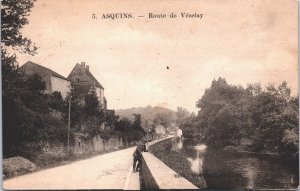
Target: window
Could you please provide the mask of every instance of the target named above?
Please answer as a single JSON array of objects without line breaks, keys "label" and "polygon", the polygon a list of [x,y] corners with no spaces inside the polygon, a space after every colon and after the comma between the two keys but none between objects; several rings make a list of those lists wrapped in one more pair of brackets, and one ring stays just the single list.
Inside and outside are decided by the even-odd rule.
[{"label": "window", "polygon": [[76,78],[76,82],[79,82],[79,78]]}]

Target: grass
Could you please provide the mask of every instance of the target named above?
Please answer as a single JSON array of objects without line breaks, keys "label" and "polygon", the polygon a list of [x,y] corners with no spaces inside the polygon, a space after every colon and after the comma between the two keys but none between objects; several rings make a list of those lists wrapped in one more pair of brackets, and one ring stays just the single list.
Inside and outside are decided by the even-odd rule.
[{"label": "grass", "polygon": [[172,143],[172,139],[169,139],[162,141],[153,145],[149,147],[149,151],[169,167],[179,174],[181,176],[185,178],[191,182],[196,186],[200,188],[206,188],[206,184],[205,180],[202,175],[194,174],[191,169],[189,161],[180,153],[173,151],[171,151]]}]

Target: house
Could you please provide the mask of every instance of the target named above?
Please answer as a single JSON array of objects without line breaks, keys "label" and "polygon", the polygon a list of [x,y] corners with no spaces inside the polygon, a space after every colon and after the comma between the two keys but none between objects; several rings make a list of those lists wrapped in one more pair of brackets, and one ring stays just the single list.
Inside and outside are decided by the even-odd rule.
[{"label": "house", "polygon": [[70,73],[67,78],[70,82],[71,80],[72,87],[74,90],[74,94],[78,97],[81,104],[84,104],[84,100],[86,95],[94,88],[96,92],[100,105],[103,109],[107,109],[107,102],[105,97],[104,96],[104,89],[103,87],[90,71],[89,69],[89,65],[85,65],[85,62],[81,62],[81,64],[76,64]]},{"label": "house", "polygon": [[26,75],[38,74],[41,76],[43,81],[45,81],[46,85],[46,90],[43,92],[50,94],[56,91],[60,92],[63,98],[64,99],[67,95],[68,92],[70,92],[71,83],[68,79],[54,71],[50,69],[35,63],[28,61],[17,70],[24,72]]}]

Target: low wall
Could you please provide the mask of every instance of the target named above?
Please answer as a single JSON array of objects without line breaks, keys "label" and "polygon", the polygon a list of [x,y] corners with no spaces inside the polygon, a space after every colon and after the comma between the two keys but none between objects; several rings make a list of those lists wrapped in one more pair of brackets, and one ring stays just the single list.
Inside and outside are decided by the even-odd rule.
[{"label": "low wall", "polygon": [[[107,139],[103,139],[100,135],[95,136],[91,138],[86,138],[82,136],[78,135],[74,135],[74,140],[70,145],[70,149],[73,155],[83,155],[87,154],[100,152],[104,151],[108,151],[117,150],[122,147],[127,146],[133,145],[136,143],[132,142],[126,142],[120,137],[112,137]],[[47,155],[62,157],[67,155],[67,145],[63,143],[59,142],[47,142],[43,145],[45,145],[42,149],[42,154]]]},{"label": "low wall", "polygon": [[99,152],[104,151],[117,150],[117,149],[122,147],[125,145],[121,137],[112,137],[108,139],[104,139],[99,135],[97,135],[92,138],[88,139],[86,139],[83,137],[79,136],[75,136],[75,140],[73,145],[72,146],[72,151],[74,155],[81,155],[87,153]]},{"label": "low wall", "polygon": [[[142,156],[143,156],[142,170],[143,184],[146,190],[147,189],[198,189],[198,187],[197,187],[187,180],[181,176],[173,170],[167,166],[161,161],[149,152],[144,152]],[[159,141],[156,141],[150,144],[153,148],[153,144],[157,143]]]}]

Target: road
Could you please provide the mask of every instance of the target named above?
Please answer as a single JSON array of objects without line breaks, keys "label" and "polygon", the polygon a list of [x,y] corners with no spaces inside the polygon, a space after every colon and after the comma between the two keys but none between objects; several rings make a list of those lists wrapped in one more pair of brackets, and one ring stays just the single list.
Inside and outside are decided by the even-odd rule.
[{"label": "road", "polygon": [[[88,159],[75,162],[65,165],[48,169],[33,173],[9,179],[3,182],[3,187],[6,189],[10,189],[14,190],[19,189],[61,189],[59,190],[68,189],[123,189],[125,184],[127,184],[126,188],[131,189],[139,189],[139,184],[132,184],[132,181],[128,180],[128,176],[134,178],[138,177],[131,174],[130,169],[132,165],[132,154],[134,151],[135,147],[125,149],[101,155]],[[136,188],[128,187],[128,186],[133,185],[137,186]],[[136,182],[139,180],[133,180]]]}]

